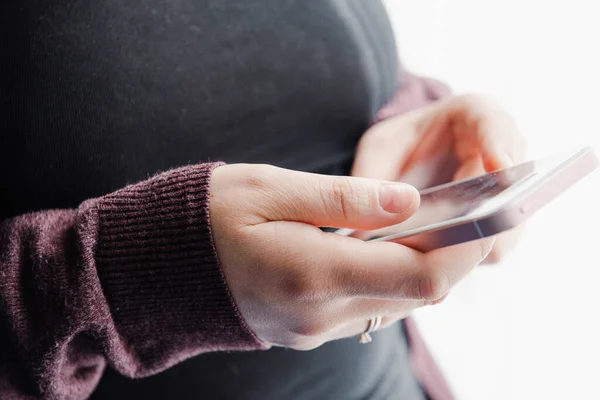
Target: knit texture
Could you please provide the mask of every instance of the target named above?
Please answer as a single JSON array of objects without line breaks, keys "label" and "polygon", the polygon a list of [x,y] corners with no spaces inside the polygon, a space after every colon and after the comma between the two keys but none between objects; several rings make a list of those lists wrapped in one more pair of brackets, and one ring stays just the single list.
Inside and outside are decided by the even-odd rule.
[{"label": "knit texture", "polygon": [[156,373],[197,354],[210,351],[262,349],[266,347],[249,330],[235,307],[222,274],[210,231],[209,186],[212,170],[220,164],[211,163],[185,167],[166,172],[103,197],[86,201],[76,210],[52,210],[28,214],[3,221],[0,225],[0,399],[86,399],[97,384],[108,361],[123,375],[138,377]]},{"label": "knit texture", "polygon": [[130,186],[102,198],[98,205],[98,242],[96,256],[99,277],[119,332],[131,343],[135,343],[138,357],[148,371],[158,371],[201,351],[236,350],[250,350],[264,347],[246,326],[234,305],[220,268],[210,228],[209,201],[209,182],[212,170],[217,164],[203,164],[196,166],[182,168],[160,175],[141,184]]},{"label": "knit texture", "polygon": [[[258,340],[245,323],[237,310],[224,280],[210,230],[209,198],[211,172],[219,163],[192,165],[169,171],[102,197],[85,201],[77,210],[49,210],[26,214],[0,222],[0,399],[85,399],[93,392],[108,362],[123,375],[137,377],[157,373],[185,359],[204,352],[217,351],[266,349],[266,345]],[[449,93],[442,85],[407,74],[404,86],[379,115],[379,120],[424,105]],[[408,321],[407,325],[415,369],[432,400],[452,399],[447,386],[413,325]]]}]

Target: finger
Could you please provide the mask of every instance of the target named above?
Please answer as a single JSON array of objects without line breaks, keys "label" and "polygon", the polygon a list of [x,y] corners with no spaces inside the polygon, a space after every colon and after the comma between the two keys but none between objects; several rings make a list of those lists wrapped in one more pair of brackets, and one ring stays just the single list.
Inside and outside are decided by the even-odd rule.
[{"label": "finger", "polygon": [[488,256],[483,262],[483,264],[498,264],[515,248],[517,243],[524,228],[524,225],[520,225],[515,228],[509,231],[504,232],[498,235],[494,247]]},{"label": "finger", "polygon": [[486,259],[493,247],[497,237],[493,236],[484,239],[463,243],[453,246],[434,250],[426,253],[423,271],[423,276],[430,280],[429,283],[424,280],[420,281],[422,298],[426,300],[439,300],[448,293],[450,289],[463,279],[466,275]]},{"label": "finger", "polygon": [[[279,261],[278,270],[281,274],[272,280],[282,289],[284,295],[300,300],[346,299],[350,301],[355,297],[389,299],[397,300],[419,298],[419,280],[423,263],[423,253],[394,243],[378,242],[364,242],[360,240],[331,233],[323,232],[309,225],[293,222],[278,221],[257,225],[252,227],[266,242],[278,243],[273,248],[273,259],[279,252],[286,255],[284,260]],[[258,255],[248,254],[251,258]]]},{"label": "finger", "polygon": [[418,300],[433,301],[442,297],[469,271],[481,262],[490,251],[493,239],[485,239],[424,253],[395,243],[385,242],[364,242],[354,238],[323,232],[307,224],[283,221],[277,221],[252,226],[265,241],[279,244],[272,250],[286,255],[277,267],[281,275],[273,279],[283,291],[282,295],[304,301],[361,297],[366,298],[396,300]]},{"label": "finger", "polygon": [[318,226],[360,229],[374,229],[395,224],[403,221],[412,215],[418,209],[420,200],[418,191],[408,184],[380,181],[371,179],[311,174],[275,168],[272,175],[266,178],[268,183],[259,194],[262,213],[269,220],[282,220],[303,222]]},{"label": "finger", "polygon": [[[353,320],[340,325],[330,327],[327,329],[322,329],[322,332],[317,335],[298,335],[294,341],[295,343],[290,346],[296,350],[305,351],[313,350],[330,341],[354,337],[358,343],[361,334],[365,332],[369,326],[369,317],[361,320]],[[371,335],[396,323],[401,319],[405,318],[409,315],[387,315],[383,316],[380,324],[376,331],[369,333]]]},{"label": "finger", "polygon": [[403,165],[415,145],[417,137],[417,133],[409,115],[402,124],[398,124],[398,119],[393,118],[379,123],[370,129],[362,138],[357,146],[355,158],[351,172],[351,176],[365,177],[369,178],[393,181],[397,180]]},{"label": "finger", "polygon": [[387,315],[407,316],[411,314],[413,310],[432,303],[424,300],[387,300],[364,298],[354,298],[341,312],[337,313],[337,322],[341,324],[357,320],[363,321],[378,315],[382,316]]},{"label": "finger", "polygon": [[509,113],[497,104],[479,96],[461,96],[450,105],[449,115],[453,122],[453,132],[455,139],[455,151],[460,159],[468,159],[479,153],[482,158],[485,170],[491,171],[511,166],[519,159],[522,151],[522,138],[514,120]]},{"label": "finger", "polygon": [[455,154],[460,162],[481,156],[486,172],[508,167],[522,160],[524,149],[524,142],[513,119],[503,108],[481,96],[473,95],[456,97],[436,103],[429,107],[423,115],[423,119],[430,122],[421,125],[422,138],[415,147],[404,168],[410,168],[416,163],[450,147],[454,149]]},{"label": "finger", "polygon": [[[396,300],[416,300],[433,301],[442,297],[469,271],[483,261],[491,249],[494,239],[485,239],[424,253],[395,243],[383,242],[365,242],[352,238],[331,234],[324,234],[324,238],[316,243],[311,256],[313,263],[328,266],[324,273],[335,293],[341,296]],[[319,260],[320,251],[327,252],[327,257]]]},{"label": "finger", "polygon": [[476,177],[482,175],[486,173],[481,157],[474,157],[468,160],[462,162],[454,174],[453,179],[455,181]]},{"label": "finger", "polygon": [[454,138],[452,134],[452,130],[451,121],[446,110],[444,110],[445,102],[435,103],[423,109],[422,118],[424,119],[415,127],[419,132],[419,138],[410,155],[406,159],[401,170],[401,174],[404,175],[414,168],[423,163],[430,163],[434,160],[441,158],[447,158],[453,148]]},{"label": "finger", "polygon": [[[515,246],[523,229],[522,225],[511,230],[498,235],[492,250],[483,262],[485,264],[496,264],[502,261],[502,260]],[[484,174],[485,172],[482,161],[480,157],[475,157],[463,163],[455,173],[454,180],[459,180],[477,176]]]},{"label": "finger", "polygon": [[[325,341],[329,341],[353,337],[358,341],[361,334],[367,330],[369,326],[369,319],[372,317],[364,317],[366,318],[356,319],[340,325],[325,334],[322,338]],[[395,324],[400,320],[409,316],[410,312],[395,314],[383,315],[380,325],[375,332],[369,333],[372,335],[376,332],[387,328]]]},{"label": "finger", "polygon": [[429,283],[431,279],[424,272],[424,254],[418,251],[398,244],[386,242],[364,242],[360,240],[331,233],[327,233],[305,224],[278,221],[254,226],[257,235],[263,237],[265,241],[278,243],[278,247],[272,251],[286,254],[285,260],[281,261],[278,270],[281,274],[273,279],[284,292],[285,296],[304,301],[309,300],[366,298],[404,300],[421,299],[421,281]]}]

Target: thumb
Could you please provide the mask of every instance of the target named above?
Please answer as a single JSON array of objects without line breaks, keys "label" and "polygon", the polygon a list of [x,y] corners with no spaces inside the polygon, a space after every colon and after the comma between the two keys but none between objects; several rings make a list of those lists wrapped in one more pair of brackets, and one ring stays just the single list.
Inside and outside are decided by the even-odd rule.
[{"label": "thumb", "polygon": [[401,223],[415,213],[421,203],[418,191],[410,185],[364,178],[319,175],[276,168],[271,178],[278,182],[269,186],[272,191],[268,197],[274,201],[269,201],[265,213],[270,220],[282,220],[303,222],[317,226],[369,230]]}]

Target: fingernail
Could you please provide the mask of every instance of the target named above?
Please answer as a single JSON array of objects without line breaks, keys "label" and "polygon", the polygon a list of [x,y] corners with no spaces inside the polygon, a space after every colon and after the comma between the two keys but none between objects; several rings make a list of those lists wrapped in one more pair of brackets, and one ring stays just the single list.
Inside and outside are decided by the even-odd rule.
[{"label": "fingernail", "polygon": [[390,184],[381,186],[379,190],[379,203],[384,210],[390,213],[402,213],[414,206],[415,202],[419,195],[417,190],[412,186],[405,184]]}]

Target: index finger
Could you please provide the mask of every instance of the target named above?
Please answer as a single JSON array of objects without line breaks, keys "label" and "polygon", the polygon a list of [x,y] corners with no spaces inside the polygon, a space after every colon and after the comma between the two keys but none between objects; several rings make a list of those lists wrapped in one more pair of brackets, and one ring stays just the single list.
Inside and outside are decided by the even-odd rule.
[{"label": "index finger", "polygon": [[493,244],[493,239],[485,239],[423,253],[405,246],[389,242],[364,242],[358,239],[322,232],[316,227],[301,223],[284,221],[276,221],[254,226],[270,242],[277,243],[277,252],[284,252],[276,268],[280,272],[277,278],[287,295],[304,300],[317,299],[321,300],[344,297],[351,298],[367,298],[397,300],[419,300],[432,301],[441,298],[467,273],[474,268],[487,256]]},{"label": "index finger", "polygon": [[457,98],[454,102],[449,103],[449,117],[452,121],[453,133],[455,141],[455,153],[462,162],[471,159],[476,155],[480,153],[486,172],[509,167],[515,163],[521,161],[524,155],[525,145],[524,141],[513,118],[506,110],[496,103],[478,95],[469,95]]},{"label": "index finger", "polygon": [[489,238],[440,249],[425,253],[395,243],[377,242],[366,242],[346,237],[339,237],[327,245],[336,249],[336,259],[332,260],[332,269],[333,279],[340,292],[348,296],[400,300],[423,300],[430,301],[440,299],[469,272],[483,261],[492,249],[495,238]]},{"label": "index finger", "polygon": [[424,109],[421,117],[426,123],[421,123],[422,138],[414,148],[403,168],[408,170],[421,161],[430,159],[432,155],[442,152],[448,148],[452,148],[458,162],[462,164],[477,158],[482,159],[486,172],[508,167],[516,162],[520,162],[524,155],[525,146],[524,141],[514,121],[508,112],[495,103],[479,95],[465,95],[438,102]]}]

